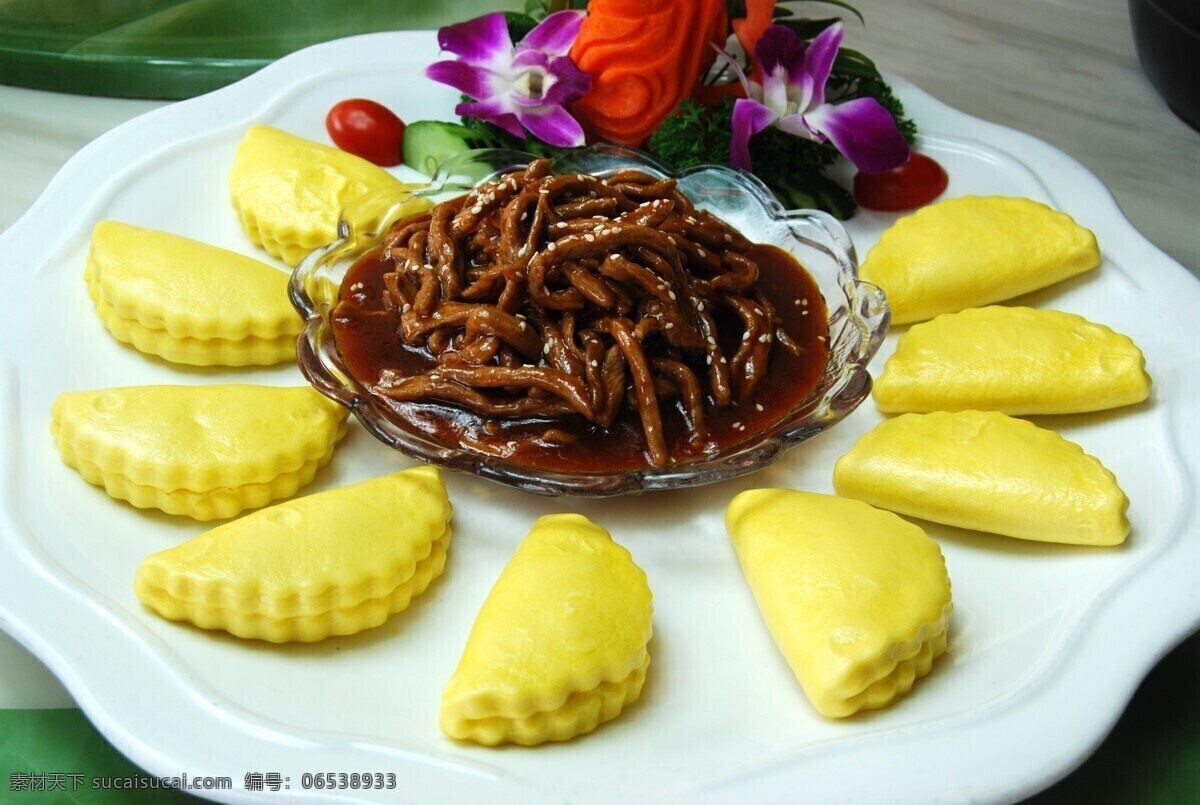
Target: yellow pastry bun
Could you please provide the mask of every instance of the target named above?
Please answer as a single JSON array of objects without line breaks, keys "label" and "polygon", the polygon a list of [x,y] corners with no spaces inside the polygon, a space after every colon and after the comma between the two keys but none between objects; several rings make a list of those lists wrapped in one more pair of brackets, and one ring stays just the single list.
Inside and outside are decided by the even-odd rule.
[{"label": "yellow pastry bun", "polygon": [[1036,541],[1105,546],[1121,544],[1131,530],[1127,515],[1129,501],[1111,472],[1083,449],[1054,432],[998,412],[963,411],[904,415],[885,421],[863,436],[834,466],[834,485],[839,494],[902,514],[957,527]]},{"label": "yellow pastry bun", "polygon": [[348,635],[380,625],[391,615],[402,611],[442,573],[451,536],[451,506],[437,469],[422,467],[278,504],[222,525],[173,548],[146,557],[137,569],[134,585],[136,595],[150,609],[165,618],[271,642],[312,642],[336,635]]},{"label": "yellow pastry bun", "polygon": [[1149,396],[1151,382],[1141,350],[1126,336],[1074,314],[1021,307],[993,306],[940,315],[931,321],[915,325],[902,335],[872,391],[879,410],[890,413],[977,410],[993,410],[1011,414],[1063,414],[1095,411],[1139,403]]},{"label": "yellow pastry bun", "polygon": [[51,409],[51,430],[65,463],[78,470],[87,481],[104,488],[112,496],[144,509],[152,507],[201,520],[226,518],[292,494],[312,480],[317,470],[331,459],[335,446],[346,433],[347,410],[308,387],[282,387],[247,385],[180,386],[166,385],[118,388],[64,393],[58,397]]},{"label": "yellow pastry bun", "polygon": [[112,221],[100,221],[93,230],[84,278],[99,318],[114,337],[146,353],[174,362],[192,365],[267,365],[294,359],[296,340],[304,325],[289,301],[287,273],[243,255],[176,235]]},{"label": "yellow pastry bun", "polygon": [[726,509],[726,526],[745,576],[773,638],[815,709],[828,718],[842,718],[863,710],[883,707],[910,690],[916,679],[930,672],[934,660],[946,650],[948,622],[953,608],[950,583],[940,548],[922,529],[894,515],[855,500],[786,489],[758,489],[739,494]]},{"label": "yellow pastry bun", "polygon": [[[414,186],[402,183],[386,171],[366,160],[342,150],[304,139],[265,125],[251,126],[237,149],[229,176],[231,200],[240,222],[252,242],[294,267],[312,251],[336,240],[339,215],[347,204],[368,194],[393,193],[396,198],[406,197]],[[427,208],[428,203],[421,199],[413,199],[405,214],[415,214]]]},{"label": "yellow pastry bun", "polygon": [[644,573],[635,565],[628,551],[614,542],[606,531],[576,513],[540,517],[503,571],[478,614],[458,667],[443,692],[440,715],[441,730],[452,738],[488,745],[507,743],[527,745],[566,740],[595,729],[599,724],[614,718],[640,695],[650,659],[646,648],[652,634],[652,597]]},{"label": "yellow pastry bun", "polygon": [[869,252],[861,267],[860,278],[885,290],[895,325],[923,321],[938,315],[1006,300],[1056,283],[1101,265],[1101,257],[1094,234],[1067,215],[1024,197],[970,196],[937,202],[897,221]]}]

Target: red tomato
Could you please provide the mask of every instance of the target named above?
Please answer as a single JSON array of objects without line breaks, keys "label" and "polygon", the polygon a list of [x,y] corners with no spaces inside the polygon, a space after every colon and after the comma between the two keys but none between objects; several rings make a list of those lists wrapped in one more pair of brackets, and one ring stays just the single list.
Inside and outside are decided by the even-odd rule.
[{"label": "red tomato", "polygon": [[326,119],[326,128],[334,143],[343,150],[381,166],[394,166],[402,162],[402,144],[405,125],[394,113],[379,103],[364,99],[352,99],[339,102],[329,112]]},{"label": "red tomato", "polygon": [[890,212],[908,210],[923,206],[933,201],[945,190],[948,184],[948,177],[944,169],[930,157],[914,152],[906,163],[895,169],[876,174],[857,173],[854,179],[853,195],[858,204],[867,209]]}]

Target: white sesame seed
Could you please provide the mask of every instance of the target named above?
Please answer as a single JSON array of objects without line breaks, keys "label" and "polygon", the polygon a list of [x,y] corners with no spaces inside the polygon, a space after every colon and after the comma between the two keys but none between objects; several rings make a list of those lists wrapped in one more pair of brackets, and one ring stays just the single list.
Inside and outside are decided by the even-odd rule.
[{"label": "white sesame seed", "polygon": [[806,316],[810,314],[809,313],[807,310],[802,310],[800,314]]},{"label": "white sesame seed", "polygon": [[676,245],[676,241],[675,240],[672,236],[668,235],[667,239],[672,245]]},{"label": "white sesame seed", "polygon": [[523,314],[518,314],[520,313],[514,315],[514,317],[521,320],[525,320],[526,318],[527,317]]},{"label": "white sesame seed", "polygon": [[620,255],[616,253],[612,253],[609,257],[613,260],[618,260],[620,257]]},{"label": "white sesame seed", "polygon": [[761,343],[768,343],[770,339],[769,334],[764,334],[759,336],[758,341]]},{"label": "white sesame seed", "polygon": [[715,338],[712,336],[708,336],[706,340],[711,345],[715,345],[716,343]]},{"label": "white sesame seed", "polygon": [[551,346],[550,342],[547,341],[544,345],[543,352],[543,354],[549,354],[550,350],[551,350]]},{"label": "white sesame seed", "polygon": [[518,328],[523,331],[527,330],[527,323],[523,321],[519,323]]},{"label": "white sesame seed", "polygon": [[677,296],[675,292],[674,291],[670,291],[669,290],[668,295],[671,300],[676,300]]},{"label": "white sesame seed", "polygon": [[744,432],[746,428],[745,427],[744,425],[743,425],[738,428],[740,432],[741,431]]},{"label": "white sesame seed", "polygon": [[478,204],[474,206],[470,210],[472,214],[477,215],[481,214],[482,210],[482,206]]},{"label": "white sesame seed", "polygon": [[760,412],[764,411],[764,407],[761,403],[756,403],[755,408],[756,406],[756,410]]},{"label": "white sesame seed", "polygon": [[724,240],[727,242],[732,242],[732,237],[730,234],[726,233],[725,235],[724,233]]},{"label": "white sesame seed", "polygon": [[582,182],[586,181],[586,177],[582,174],[577,174],[576,177],[578,181]]},{"label": "white sesame seed", "polygon": [[741,421],[733,423],[732,427],[736,429],[737,429],[741,427]]},{"label": "white sesame seed", "polygon": [[436,373],[433,373],[429,375],[429,376],[431,380],[439,380],[441,379],[440,375]]},{"label": "white sesame seed", "polygon": [[707,256],[707,252],[702,248],[698,248],[697,252],[698,252],[699,257],[704,258],[708,257]]},{"label": "white sesame seed", "polygon": [[526,221],[528,217],[528,211],[523,211],[520,217],[520,221]]},{"label": "white sesame seed", "polygon": [[548,251],[554,251],[556,248],[556,243],[552,242],[549,242],[546,247]]},{"label": "white sesame seed", "polygon": [[706,358],[706,364],[711,366],[712,362],[712,355],[707,355]]},{"label": "white sesame seed", "polygon": [[588,242],[594,242],[595,240],[595,236],[591,234],[585,234],[584,236],[584,240]]},{"label": "white sesame seed", "polygon": [[406,313],[410,311],[412,306],[410,306],[412,305],[407,303],[403,305],[402,309],[402,313]]},{"label": "white sesame seed", "polygon": [[746,341],[750,339],[751,335],[748,331],[743,334],[742,339],[744,341]]},{"label": "white sesame seed", "polygon": [[590,365],[594,368],[595,368],[599,366],[598,360],[591,360]]},{"label": "white sesame seed", "polygon": [[826,337],[822,336],[818,336],[818,340],[822,342],[824,342],[827,340]]},{"label": "white sesame seed", "polygon": [[611,232],[615,234],[620,233],[623,229],[619,226],[616,226],[612,227]]},{"label": "white sesame seed", "polygon": [[801,299],[797,299],[793,301],[795,306],[800,306],[802,301]]},{"label": "white sesame seed", "polygon": [[705,308],[705,305],[703,301],[701,301],[696,304],[696,308],[698,312],[703,312]]},{"label": "white sesame seed", "polygon": [[727,360],[723,355],[720,359],[720,363],[725,364],[727,363]]},{"label": "white sesame seed", "polygon": [[669,330],[673,328],[674,327],[674,323],[667,323],[664,328],[665,330]]}]

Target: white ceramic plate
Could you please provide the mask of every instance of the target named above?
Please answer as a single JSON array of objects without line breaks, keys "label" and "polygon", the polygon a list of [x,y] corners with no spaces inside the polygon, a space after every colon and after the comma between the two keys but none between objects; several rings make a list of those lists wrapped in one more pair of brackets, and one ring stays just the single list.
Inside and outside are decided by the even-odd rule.
[{"label": "white ceramic plate", "polygon": [[[368,633],[306,646],[273,647],[162,621],[140,607],[131,585],[140,558],[202,532],[206,526],[114,502],[61,463],[47,428],[51,403],[60,391],[148,383],[303,382],[291,365],[264,371],[187,370],[148,358],[115,342],[99,325],[81,278],[90,229],[102,217],[168,230],[261,257],[241,232],[227,198],[226,174],[246,126],[261,121],[322,141],[325,110],[347,96],[375,97],[408,119],[451,116],[456,94],[418,76],[437,55],[432,34],[396,33],[345,40],[302,51],[227,89],[134,119],[88,146],[64,167],[35,206],[0,239],[4,358],[0,364],[0,407],[5,425],[0,575],[0,624],[51,667],[104,735],[152,775],[232,776],[231,802],[251,797],[240,789],[245,772],[280,772],[295,796],[336,798],[327,791],[302,790],[304,772],[394,772],[399,787],[382,798],[477,802],[780,798],[915,801],[1017,798],[1045,786],[1080,762],[1102,738],[1151,664],[1200,622],[1194,575],[1200,556],[1194,497],[1200,376],[1193,356],[1200,284],[1132,229],[1098,180],[1069,158],[1032,138],[966,117],[901,82],[900,93],[925,133],[922,147],[950,170],[950,194],[1023,194],[1064,209],[1096,232],[1107,260],[1098,271],[1020,301],[1079,313],[1129,334],[1145,349],[1156,389],[1147,404],[1113,412],[1039,420],[1080,444],[1115,472],[1131,500],[1132,535],[1121,549],[1096,549],[1036,544],[928,525],[945,552],[957,599],[950,649],[912,693],[887,710],[833,723],[813,712],[763,626],[724,532],[722,512],[735,493],[754,486],[788,486],[829,493],[833,461],[881,418],[869,402],[834,429],[751,477],[686,491],[589,502],[535,497],[468,476],[447,477],[455,509],[455,536],[446,573],[410,610]],[[652,669],[643,699],[615,722],[580,740],[541,748],[490,750],[452,743],[437,731],[438,698],[491,584],[537,515],[578,510],[610,529],[648,573],[656,598]],[[410,463],[354,427],[332,464],[307,491],[318,491],[403,468]],[[863,213],[848,225],[863,255],[892,217]],[[894,334],[874,364],[877,370],[894,346]]]}]

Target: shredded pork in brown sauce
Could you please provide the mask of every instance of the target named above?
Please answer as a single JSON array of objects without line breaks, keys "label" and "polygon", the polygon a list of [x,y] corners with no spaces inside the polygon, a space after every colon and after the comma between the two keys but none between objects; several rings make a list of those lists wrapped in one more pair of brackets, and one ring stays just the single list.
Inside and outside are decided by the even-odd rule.
[{"label": "shredded pork in brown sauce", "polygon": [[[441,400],[493,417],[581,417],[600,426],[610,426],[626,405],[637,410],[651,463],[659,467],[673,462],[663,430],[661,403],[679,402],[692,451],[703,451],[708,442],[705,409],[745,399],[764,376],[774,343],[795,352],[799,349],[781,328],[770,301],[756,288],[759,267],[748,255],[753,245],[727,223],[695,208],[674,181],[627,169],[602,179],[588,175],[551,175],[548,160],[537,160],[523,170],[395,225],[384,246],[396,269],[385,275],[384,306],[401,311],[398,337],[410,347],[426,349],[438,364],[419,375],[382,377],[376,390],[398,401]],[[543,441],[570,440],[571,434],[550,426]],[[741,332],[735,336],[718,332],[718,322],[736,322]]]}]

